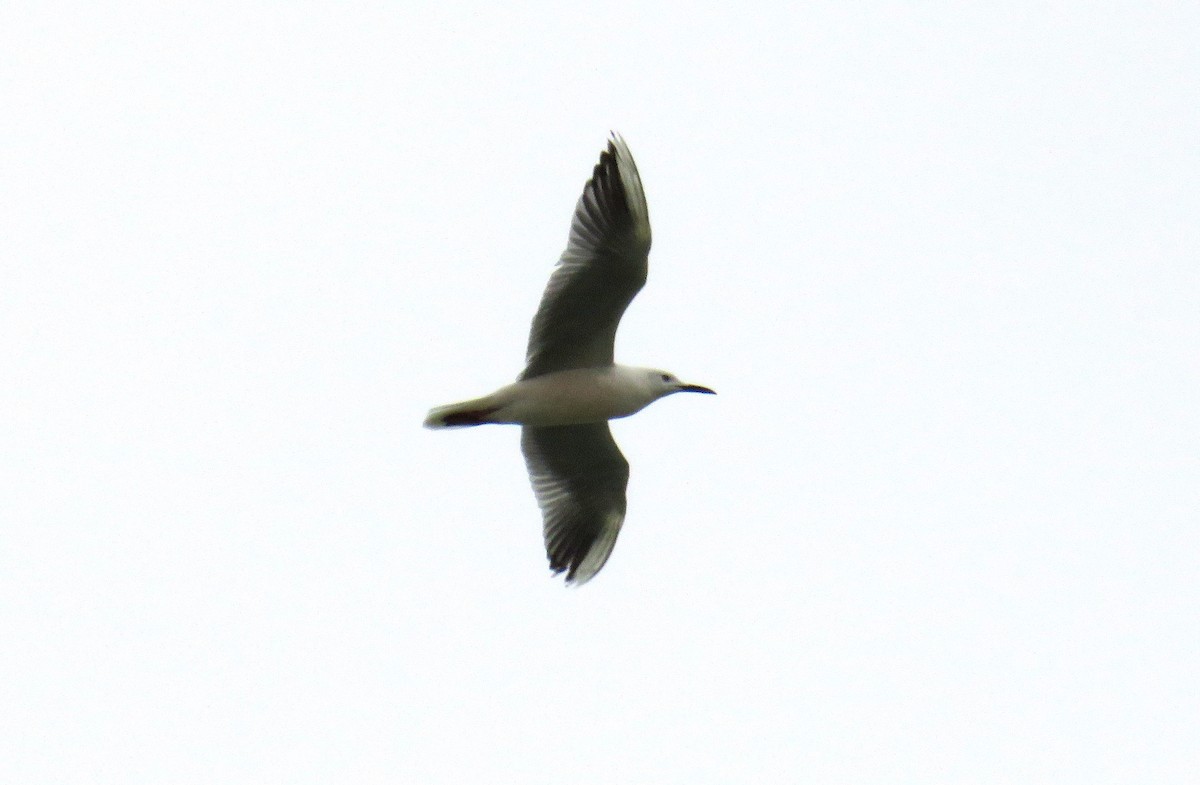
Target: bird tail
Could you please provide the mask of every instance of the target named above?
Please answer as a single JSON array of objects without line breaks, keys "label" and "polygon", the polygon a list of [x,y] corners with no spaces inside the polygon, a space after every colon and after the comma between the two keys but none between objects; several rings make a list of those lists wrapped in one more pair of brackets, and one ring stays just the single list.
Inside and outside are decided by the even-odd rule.
[{"label": "bird tail", "polygon": [[435,429],[476,426],[484,424],[500,422],[489,417],[501,408],[492,401],[492,396],[436,407],[430,410],[423,424],[425,428]]}]

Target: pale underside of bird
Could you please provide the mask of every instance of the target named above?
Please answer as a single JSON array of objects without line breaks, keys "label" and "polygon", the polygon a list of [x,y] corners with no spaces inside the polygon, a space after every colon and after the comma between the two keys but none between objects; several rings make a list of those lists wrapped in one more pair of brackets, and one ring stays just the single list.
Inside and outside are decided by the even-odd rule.
[{"label": "pale underside of bird", "polygon": [[651,237],[647,207],[640,178],[629,149],[619,135],[613,134],[576,206],[567,245],[549,281],[531,327],[525,366],[517,381],[483,397],[431,409],[423,425],[431,429],[509,423],[522,425],[521,446],[542,516],[546,551],[554,574],[566,571],[566,583],[582,584],[592,578],[608,560],[625,517],[629,465],[613,439],[607,421],[636,413],[657,399],[678,392],[714,393],[707,387],[684,383],[666,371],[617,365],[613,361],[615,333],[625,309],[646,281]]}]

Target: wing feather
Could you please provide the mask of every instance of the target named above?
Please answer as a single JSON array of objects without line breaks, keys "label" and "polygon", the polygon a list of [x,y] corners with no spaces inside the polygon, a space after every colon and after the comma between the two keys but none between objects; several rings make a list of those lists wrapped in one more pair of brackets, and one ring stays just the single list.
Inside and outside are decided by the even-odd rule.
[{"label": "wing feather", "polygon": [[614,133],[577,202],[567,247],[549,281],[531,327],[525,369],[519,378],[526,379],[556,371],[612,364],[615,333],[625,309],[646,281],[651,237],[647,206],[638,171],[626,143]]},{"label": "wing feather", "polygon": [[593,577],[604,565],[614,546],[626,513],[626,490],[630,467],[614,441],[607,422],[578,425],[543,427],[524,426],[522,430],[522,447],[534,492],[542,512],[545,544],[551,568],[555,574],[567,571],[566,582],[581,584]]}]

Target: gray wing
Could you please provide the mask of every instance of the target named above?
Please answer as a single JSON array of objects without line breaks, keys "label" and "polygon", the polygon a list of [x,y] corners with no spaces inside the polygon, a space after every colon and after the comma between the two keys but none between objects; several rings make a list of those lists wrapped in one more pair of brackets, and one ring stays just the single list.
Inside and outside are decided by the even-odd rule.
[{"label": "gray wing", "polygon": [[629,465],[614,441],[607,422],[576,425],[540,427],[526,426],[522,428],[522,447],[533,488],[543,515],[545,544],[551,568],[555,574],[567,571],[566,583],[585,583],[602,568],[613,548],[625,516]]},{"label": "gray wing", "polygon": [[570,231],[568,245],[550,279],[531,327],[525,369],[519,378],[527,379],[555,371],[612,364],[615,333],[626,307],[646,282],[651,235],[647,207],[636,165],[623,139],[613,134],[577,204]]}]

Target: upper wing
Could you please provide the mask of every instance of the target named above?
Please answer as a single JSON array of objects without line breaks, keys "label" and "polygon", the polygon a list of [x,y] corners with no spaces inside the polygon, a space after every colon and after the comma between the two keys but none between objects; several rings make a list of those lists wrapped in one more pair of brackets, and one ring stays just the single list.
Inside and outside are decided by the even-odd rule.
[{"label": "upper wing", "polygon": [[543,515],[545,544],[551,568],[555,574],[567,570],[567,582],[583,584],[602,568],[613,548],[625,516],[629,465],[614,441],[607,422],[578,425],[541,427],[525,426],[522,430],[522,447],[533,488]]},{"label": "upper wing", "polygon": [[577,204],[570,231],[568,245],[550,279],[531,327],[525,369],[519,377],[525,379],[556,371],[612,364],[615,333],[626,307],[646,282],[651,235],[647,207],[637,168],[623,139],[613,134]]}]

